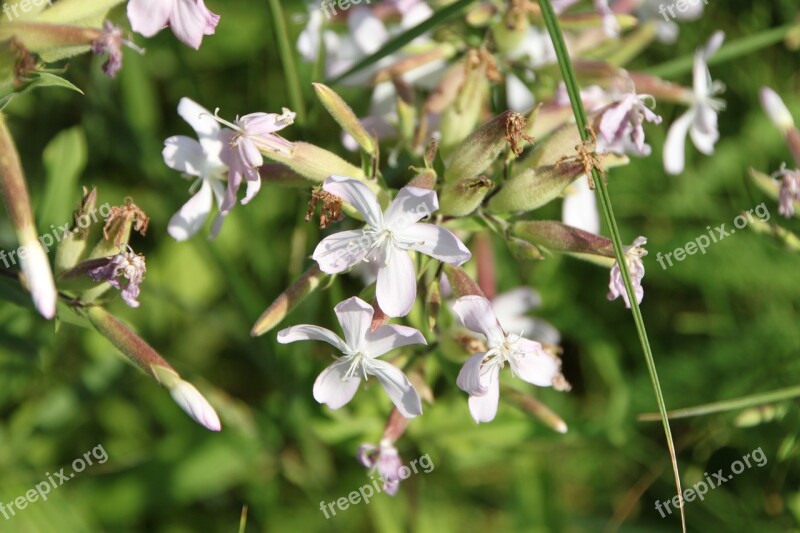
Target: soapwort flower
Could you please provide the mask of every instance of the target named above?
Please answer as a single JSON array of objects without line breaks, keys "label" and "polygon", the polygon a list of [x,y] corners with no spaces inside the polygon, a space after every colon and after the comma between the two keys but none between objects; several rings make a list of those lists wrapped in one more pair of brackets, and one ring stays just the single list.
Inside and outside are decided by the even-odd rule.
[{"label": "soapwort flower", "polygon": [[781,184],[779,191],[779,213],[787,218],[791,218],[795,213],[794,202],[800,202],[800,169],[789,170],[783,165],[779,170],[772,175],[773,178],[780,179]]},{"label": "soapwort flower", "polygon": [[102,67],[105,74],[113,79],[122,66],[122,46],[125,45],[140,54],[144,54],[144,50],[125,38],[122,29],[113,25],[110,21],[106,21],[99,37],[92,42],[91,47],[92,52],[97,55],[108,54],[108,58]]},{"label": "soapwort flower", "polygon": [[337,348],[343,354],[316,379],[313,390],[314,398],[320,403],[326,404],[332,409],[338,409],[349,402],[353,397],[362,379],[368,380],[369,376],[376,377],[399,412],[408,419],[422,414],[420,397],[403,372],[394,366],[377,358],[394,349],[414,344],[427,344],[421,333],[414,328],[398,325],[383,325],[370,332],[374,308],[357,297],[352,297],[336,305],[334,309],[344,334],[344,340],[328,329],[313,325],[300,325],[287,328],[278,333],[277,340],[283,344],[305,340],[318,340],[326,342]]},{"label": "soapwort flower", "polygon": [[378,448],[371,444],[363,444],[358,448],[357,456],[360,463],[367,468],[378,471],[379,477],[383,480],[383,491],[393,497],[397,492],[401,478],[399,474],[399,470],[403,465],[402,461],[397,450],[390,439],[385,438],[380,441]]},{"label": "soapwort flower", "polygon": [[386,211],[382,212],[376,195],[364,184],[354,179],[342,176],[330,176],[323,185],[323,190],[340,197],[352,205],[364,218],[367,224],[364,229],[344,231],[327,237],[318,244],[312,256],[323,272],[334,274],[348,270],[362,261],[377,261],[378,267],[376,294],[378,303],[383,312],[392,317],[405,316],[410,310],[416,298],[416,277],[413,263],[408,251],[414,250],[449,264],[460,265],[470,259],[471,254],[464,244],[450,231],[433,224],[418,223],[422,218],[430,215],[439,208],[436,191],[414,187],[403,187]]},{"label": "soapwort flower", "polygon": [[624,94],[614,103],[609,106],[603,114],[600,120],[600,129],[603,151],[609,151],[623,153],[630,150],[641,155],[649,155],[650,147],[644,142],[645,136],[642,124],[646,121],[656,124],[661,124],[662,118],[651,110],[647,104],[651,103],[655,107],[655,101],[651,95],[640,95],[632,90]]},{"label": "soapwort flower", "polygon": [[199,49],[204,35],[213,35],[220,17],[208,9],[202,0],[129,0],[127,7],[127,14],[133,30],[146,37],[152,37],[168,25],[177,38],[192,48]]},{"label": "soapwort flower", "polygon": [[[135,308],[141,304],[136,300],[140,292],[139,285],[143,281],[146,271],[145,256],[134,253],[129,245],[124,244],[120,252],[116,255],[110,258],[108,262],[96,267],[89,271],[89,276],[96,281],[106,281],[113,287],[121,291],[121,296],[128,306]],[[126,279],[124,288],[121,282],[122,278]]]},{"label": "soapwort flower", "polygon": [[685,162],[685,140],[688,133],[697,149],[702,153],[708,155],[712,154],[719,135],[717,123],[719,112],[725,108],[725,101],[715,97],[724,90],[724,85],[719,81],[712,81],[707,64],[708,59],[720,48],[724,39],[724,32],[718,31],[711,38],[706,47],[696,50],[693,71],[693,91],[690,108],[672,124],[668,132],[664,147],[664,169],[671,174],[679,174],[683,171]]},{"label": "soapwort flower", "polygon": [[469,358],[462,368],[457,379],[457,386],[469,394],[468,404],[473,419],[477,422],[489,422],[495,418],[499,399],[499,372],[508,362],[513,373],[528,383],[544,387],[551,386],[560,375],[560,361],[554,356],[544,351],[540,343],[522,337],[523,331],[517,335],[507,333],[500,324],[491,303],[483,296],[470,295],[459,298],[453,305],[453,310],[465,327],[475,332],[486,336],[488,351],[484,353],[480,352]]},{"label": "soapwort flower", "polygon": [[[641,258],[648,253],[642,246],[648,241],[645,237],[639,236],[633,242],[631,246],[627,247],[625,254],[626,263],[628,268],[638,304],[642,303],[644,292],[641,282],[645,274],[644,264]],[[613,300],[621,296],[625,302],[627,308],[631,307],[619,264],[615,261],[610,272],[610,278],[608,299]]]}]

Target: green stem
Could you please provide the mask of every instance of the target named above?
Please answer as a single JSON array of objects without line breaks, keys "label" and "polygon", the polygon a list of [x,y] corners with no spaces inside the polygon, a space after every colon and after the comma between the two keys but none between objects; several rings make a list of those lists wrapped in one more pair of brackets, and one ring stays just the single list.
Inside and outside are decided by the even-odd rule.
[{"label": "green stem", "polygon": [[[730,400],[725,400],[702,405],[669,411],[668,414],[670,419],[685,418],[748,408],[787,400],[800,397],[800,386],[791,387]],[[654,421],[659,419],[659,413],[643,413],[637,418],[641,421]]]},{"label": "green stem", "polygon": [[[642,348],[654,390],[669,449],[678,496],[682,493],[676,454],[664,400],[645,327],[628,269],[623,247],[605,182],[597,168],[592,168],[592,174],[602,214],[610,233],[617,262],[621,271]],[[549,0],[538,0],[545,23],[555,48],[563,78],[566,85],[579,133],[584,142],[589,141],[588,123],[580,95],[580,90],[557,17]],[[682,530],[686,531],[683,499],[680,498]]]},{"label": "green stem", "polygon": [[283,9],[280,0],[269,0],[270,9],[272,13],[273,25],[276,36],[279,52],[286,76],[287,82],[287,87],[291,105],[297,116],[297,122],[301,125],[305,124],[306,111],[305,106],[294,57],[294,50],[289,40]]}]

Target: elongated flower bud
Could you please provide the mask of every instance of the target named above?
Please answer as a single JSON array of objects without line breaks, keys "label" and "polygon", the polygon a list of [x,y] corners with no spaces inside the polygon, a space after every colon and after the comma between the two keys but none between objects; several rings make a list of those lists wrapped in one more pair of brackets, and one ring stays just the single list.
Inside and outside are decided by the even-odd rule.
[{"label": "elongated flower bud", "polygon": [[321,285],[329,275],[320,271],[319,266],[314,264],[270,305],[259,318],[251,329],[251,336],[260,336],[274,328],[301,302]]},{"label": "elongated flower bud", "polygon": [[507,111],[484,124],[472,133],[455,148],[450,155],[445,173],[445,181],[464,178],[472,178],[486,170],[509,145],[516,154],[521,152],[523,139],[533,141],[525,132],[526,121],[523,115]]},{"label": "elongated flower bud", "polygon": [[778,94],[768,87],[761,87],[760,96],[762,106],[770,119],[786,138],[789,147],[798,166],[800,166],[800,132],[795,126],[793,117]]},{"label": "elongated flower bud", "polygon": [[345,101],[335,92],[324,84],[318,83],[313,83],[314,89],[318,98],[330,114],[342,128],[345,132],[351,135],[366,153],[374,155],[376,147],[373,139],[363,127],[359,120]]},{"label": "elongated flower bud", "polygon": [[543,247],[555,252],[565,253],[609,266],[613,263],[615,255],[611,241],[607,238],[587,232],[583,230],[554,221],[527,221],[514,224],[511,231],[512,235],[525,240],[535,245]]},{"label": "elongated flower bud", "polygon": [[434,190],[437,180],[437,173],[432,169],[424,169],[407,183],[407,186]]},{"label": "elongated flower bud", "polygon": [[471,178],[466,178],[446,183],[440,196],[440,210],[441,214],[448,216],[462,217],[468,215],[477,209],[486,196],[494,187],[494,182],[483,176]]},{"label": "elongated flower bud", "polygon": [[332,175],[343,175],[363,180],[365,175],[361,168],[354,166],[333,153],[311,144],[302,142],[294,142],[292,153],[288,155],[275,151],[265,152],[263,156],[285,165],[301,175],[316,182],[322,182]]},{"label": "elongated flower bud", "polygon": [[121,352],[160,384],[169,390],[173,398],[184,411],[198,423],[213,431],[219,431],[221,427],[219,420],[214,410],[201,394],[190,384],[181,379],[178,373],[151,346],[132,331],[118,319],[99,306],[93,306],[85,309],[85,315],[96,330],[105,337]]},{"label": "elongated flower bud", "polygon": [[447,264],[443,264],[443,271],[447,277],[453,296],[457,298],[462,296],[471,295],[485,296],[478,285],[467,273],[463,268],[454,266]]},{"label": "elongated flower bud", "polygon": [[546,204],[561,195],[567,186],[584,173],[584,166],[578,162],[566,162],[560,165],[555,165],[530,169],[513,177],[504,184],[498,193],[493,196],[489,202],[488,207],[490,211],[497,213],[534,210]]},{"label": "elongated flower bud", "polygon": [[568,432],[568,427],[562,418],[548,407],[536,399],[520,392],[515,390],[510,390],[511,398],[514,399],[521,409],[531,414],[556,432],[564,434]]},{"label": "elongated flower bud", "polygon": [[435,280],[429,284],[426,292],[425,307],[429,330],[433,331],[436,325],[441,304],[441,295],[439,281]]},{"label": "elongated flower bud", "polygon": [[16,147],[5,123],[4,117],[0,113],[0,192],[21,246],[18,253],[26,282],[37,310],[47,319],[54,318],[56,310],[57,294],[50,265],[46,254],[38,239],[31,210],[28,191]]}]

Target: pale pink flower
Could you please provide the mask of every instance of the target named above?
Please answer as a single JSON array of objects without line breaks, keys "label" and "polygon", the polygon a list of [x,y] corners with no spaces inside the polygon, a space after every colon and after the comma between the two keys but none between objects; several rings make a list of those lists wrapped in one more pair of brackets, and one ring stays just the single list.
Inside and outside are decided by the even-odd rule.
[{"label": "pale pink flower", "polygon": [[[139,307],[140,303],[137,300],[140,292],[139,285],[143,281],[146,270],[145,256],[136,253],[126,244],[122,251],[109,259],[107,263],[98,266],[89,271],[89,276],[96,281],[106,281],[113,287],[120,291],[123,299],[127,305],[134,308]],[[124,286],[120,281],[124,279]]]},{"label": "pale pink flower", "polygon": [[413,328],[397,325],[383,325],[370,332],[374,309],[368,304],[355,296],[337,304],[335,311],[344,334],[344,340],[328,329],[313,325],[298,325],[280,331],[276,339],[282,344],[305,340],[317,340],[328,342],[343,354],[316,379],[313,390],[314,398],[320,403],[326,404],[332,409],[338,409],[349,402],[353,397],[362,378],[376,377],[399,412],[408,419],[422,414],[421,403],[418,394],[402,371],[390,364],[377,358],[394,349],[414,344],[428,344],[420,332]]},{"label": "pale pink flower", "polygon": [[781,178],[781,183],[779,193],[779,213],[787,218],[793,217],[795,213],[794,202],[800,202],[800,169],[789,170],[782,166],[781,169],[772,175],[773,178]]},{"label": "pale pink flower", "polygon": [[122,46],[124,45],[141,54],[145,51],[137,46],[129,40],[125,39],[122,29],[113,25],[109,20],[104,23],[104,28],[100,36],[91,43],[91,49],[93,53],[99,55],[108,54],[108,58],[102,67],[105,74],[113,79],[122,66]]},{"label": "pale pink flower", "polygon": [[192,48],[199,49],[204,35],[210,35],[215,33],[215,28],[219,21],[219,16],[208,9],[202,0],[129,0],[127,8],[127,14],[133,30],[146,37],[151,37],[162,30],[165,26],[170,26],[177,38]]},{"label": "pale pink flower", "polygon": [[430,215],[439,208],[436,191],[413,187],[403,187],[384,214],[376,196],[366,185],[354,179],[341,176],[330,176],[323,185],[323,189],[327,192],[340,197],[354,207],[363,217],[367,224],[364,229],[344,231],[327,237],[319,243],[312,256],[318,263],[323,272],[334,274],[348,270],[362,261],[378,261],[376,295],[379,306],[389,316],[394,317],[407,315],[416,299],[416,277],[412,259],[408,251],[413,250],[449,264],[459,265],[469,260],[471,254],[464,244],[450,231],[433,224],[418,223],[422,218]]},{"label": "pale pink flower", "polygon": [[495,312],[498,321],[504,331],[516,332],[546,344],[557,345],[560,341],[560,333],[554,326],[542,319],[529,316],[530,312],[541,306],[541,297],[537,291],[529,287],[519,287],[497,295],[490,301]]},{"label": "pale pink flower", "polygon": [[390,439],[382,439],[378,447],[371,444],[363,444],[358,448],[357,456],[362,465],[370,469],[378,472],[380,478],[383,482],[383,491],[393,497],[397,492],[401,478],[399,474],[399,470],[403,465],[398,451],[394,446]]},{"label": "pale pink flower", "polygon": [[[626,263],[631,279],[637,301],[640,305],[643,299],[644,291],[641,283],[645,273],[644,265],[642,259],[648,252],[641,247],[648,241],[645,237],[641,236],[635,239],[631,246],[627,247],[625,254]],[[619,265],[616,261],[611,268],[608,299],[613,300],[621,296],[625,302],[627,308],[631,307]]]},{"label": "pale pink flower", "polygon": [[655,105],[653,97],[649,95],[639,95],[632,91],[623,95],[605,110],[600,121],[600,131],[603,151],[607,151],[623,153],[630,150],[641,155],[649,155],[650,147],[644,142],[645,136],[642,124],[645,121],[660,125],[662,120],[660,116],[655,114],[647,105],[648,101]]},{"label": "pale pink flower", "polygon": [[668,132],[664,147],[664,169],[671,174],[679,174],[683,171],[685,162],[685,143],[687,134],[689,134],[695,147],[703,154],[709,155],[714,152],[714,147],[719,138],[718,123],[718,113],[725,108],[725,101],[715,97],[725,89],[721,82],[712,80],[707,64],[708,59],[720,48],[724,39],[724,32],[718,31],[712,36],[707,45],[696,52],[693,70],[693,96],[690,108],[672,124]]},{"label": "pale pink flower", "polygon": [[490,302],[482,296],[469,295],[460,298],[453,304],[453,310],[465,327],[475,332],[486,336],[488,352],[475,354],[466,361],[457,378],[457,386],[469,394],[468,404],[473,419],[477,422],[488,422],[494,419],[497,411],[499,398],[499,371],[509,362],[512,372],[528,383],[544,387],[551,386],[555,378],[560,375],[560,362],[556,357],[544,351],[540,343],[524,338],[520,335],[509,335],[500,324]]}]

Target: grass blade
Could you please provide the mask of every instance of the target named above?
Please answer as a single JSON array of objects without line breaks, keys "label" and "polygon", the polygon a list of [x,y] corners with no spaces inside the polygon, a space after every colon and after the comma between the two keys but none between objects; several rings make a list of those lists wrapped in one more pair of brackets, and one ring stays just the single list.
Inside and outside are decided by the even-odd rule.
[{"label": "grass blade", "polygon": [[[678,496],[682,493],[676,454],[664,400],[646,331],[626,262],[619,232],[604,179],[594,167],[592,173],[602,214],[610,233],[617,261],[620,267],[640,341],[654,390],[661,420],[663,424],[672,464]],[[580,90],[561,30],[550,0],[539,0],[546,26],[554,45],[560,67],[567,89],[581,139],[585,142],[589,139],[586,114],[580,95]],[[686,532],[684,506],[682,496],[680,502],[682,529]]]},{"label": "grass blade", "polygon": [[287,27],[283,10],[280,0],[269,0],[269,3],[279,52],[286,76],[288,92],[292,109],[297,115],[297,122],[302,125],[305,124],[306,113],[302,91],[300,86],[299,79],[294,57],[294,49],[289,40]]},{"label": "grass blade", "polygon": [[[724,400],[696,406],[669,411],[668,415],[670,419],[686,418],[697,416],[743,409],[783,401],[800,397],[800,386],[796,386],[763,393],[760,393],[730,400]],[[638,416],[638,421],[655,421],[660,418],[658,413],[643,413]]]}]

